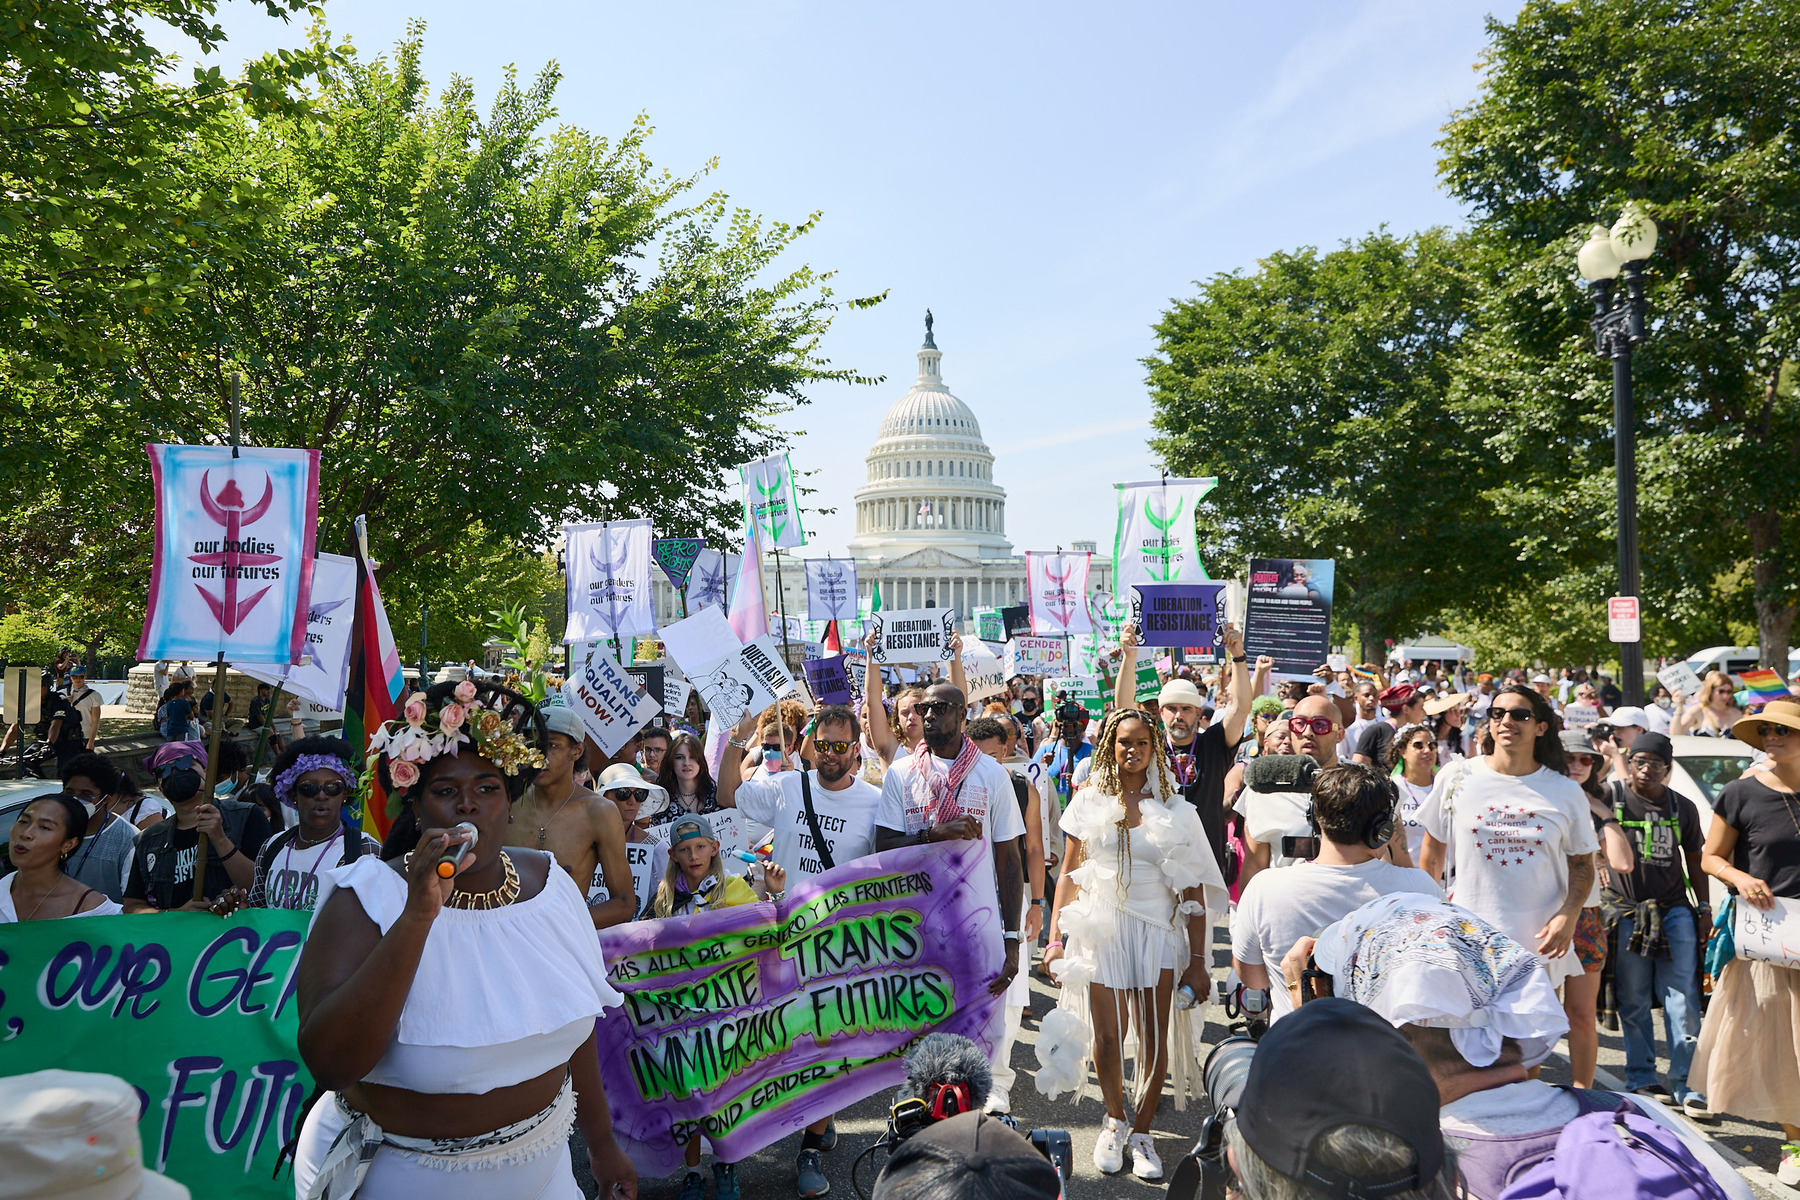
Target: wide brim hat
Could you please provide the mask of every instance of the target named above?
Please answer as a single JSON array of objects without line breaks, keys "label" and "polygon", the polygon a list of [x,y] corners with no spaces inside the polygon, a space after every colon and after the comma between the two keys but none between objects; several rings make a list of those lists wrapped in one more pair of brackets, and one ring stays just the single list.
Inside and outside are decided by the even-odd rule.
[{"label": "wide brim hat", "polygon": [[139,1105],[136,1091],[123,1078],[97,1073],[49,1069],[0,1079],[0,1170],[1,1190],[6,1196],[91,1197],[95,1200],[190,1200],[190,1189],[145,1167],[138,1125]]},{"label": "wide brim hat", "polygon": [[1425,707],[1426,715],[1437,716],[1467,703],[1470,698],[1469,694],[1457,692],[1435,698],[1426,702]]},{"label": "wide brim hat", "polygon": [[638,815],[638,819],[656,816],[668,808],[669,798],[667,791],[659,784],[644,777],[636,767],[626,763],[615,763],[602,772],[598,794],[608,796],[610,792],[621,790],[647,790],[649,794],[641,806]]},{"label": "wide brim hat", "polygon": [[1800,731],[1800,700],[1788,699],[1777,699],[1772,701],[1756,714],[1743,717],[1736,721],[1732,727],[1733,736],[1758,750],[1764,749],[1760,726],[1766,723],[1775,724]]}]

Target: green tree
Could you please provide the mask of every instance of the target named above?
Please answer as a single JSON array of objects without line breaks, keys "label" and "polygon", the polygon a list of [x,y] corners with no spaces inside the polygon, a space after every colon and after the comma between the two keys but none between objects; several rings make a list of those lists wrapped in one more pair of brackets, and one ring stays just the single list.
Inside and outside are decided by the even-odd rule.
[{"label": "green tree", "polygon": [[1335,617],[1358,631],[1366,653],[1387,637],[1419,633],[1462,595],[1467,578],[1505,548],[1505,533],[1475,495],[1469,466],[1482,447],[1461,434],[1447,412],[1452,357],[1474,309],[1473,274],[1466,245],[1442,229],[1408,237],[1379,233],[1326,254],[1310,249],[1269,255],[1253,274],[1221,274],[1200,285],[1198,296],[1176,302],[1157,325],[1158,352],[1147,361],[1157,435],[1151,443],[1171,472],[1220,478],[1199,518],[1203,544],[1238,571],[1249,556],[1336,558]]},{"label": "green tree", "polygon": [[1741,595],[1747,561],[1764,663],[1784,670],[1800,580],[1791,526],[1800,508],[1800,412],[1791,381],[1800,293],[1800,173],[1791,151],[1800,135],[1800,8],[1787,0],[1542,0],[1526,4],[1514,22],[1491,21],[1482,93],[1444,130],[1442,174],[1451,192],[1472,207],[1479,235],[1506,267],[1484,302],[1484,319],[1459,368],[1456,411],[1494,447],[1484,492],[1517,532],[1527,580],[1562,575],[1554,590],[1598,619],[1600,601],[1613,586],[1609,366],[1593,358],[1586,299],[1574,279],[1574,251],[1595,219],[1608,221],[1631,199],[1653,213],[1663,233],[1647,271],[1651,333],[1635,354],[1643,512],[1640,520],[1646,605],[1670,630],[1723,632],[1733,621],[1728,598]]}]

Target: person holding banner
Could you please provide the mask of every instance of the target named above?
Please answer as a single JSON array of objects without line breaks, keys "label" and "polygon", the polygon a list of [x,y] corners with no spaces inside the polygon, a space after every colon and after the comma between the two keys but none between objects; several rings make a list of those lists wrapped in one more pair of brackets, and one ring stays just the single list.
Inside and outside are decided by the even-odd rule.
[{"label": "person holding banner", "polygon": [[[1092,1032],[1091,1054],[1107,1110],[1092,1158],[1102,1174],[1121,1170],[1128,1143],[1136,1177],[1160,1179],[1163,1171],[1150,1132],[1171,1058],[1170,1022],[1177,979],[1196,996],[1211,996],[1209,912],[1224,913],[1228,901],[1217,861],[1208,849],[1198,812],[1179,798],[1166,746],[1140,711],[1122,708],[1108,715],[1096,740],[1093,773],[1061,818],[1066,845],[1044,960],[1063,988],[1057,1007],[1074,1013]],[[1189,1008],[1176,1015],[1174,1037],[1177,1101],[1184,1104],[1186,1084],[1200,1081]],[[1134,1119],[1128,1128],[1124,1082],[1124,1038],[1135,1035]]]},{"label": "person holding banner", "polygon": [[[161,779],[162,794],[173,805],[173,814],[140,833],[123,899],[127,914],[179,911],[209,911],[222,916],[242,903],[254,881],[256,857],[270,833],[269,820],[259,807],[218,796],[209,804],[200,794],[206,751],[197,743],[167,743],[150,760]],[[195,864],[202,837],[207,842],[202,899],[195,899],[193,887]]]},{"label": "person holding banner", "polygon": [[453,1200],[519,1196],[577,1199],[568,1143],[571,1127],[579,1123],[602,1195],[636,1197],[636,1172],[613,1138],[595,1038],[595,1018],[621,998],[610,982],[581,891],[548,851],[503,846],[514,806],[546,759],[547,729],[530,700],[492,683],[467,680],[437,684],[371,737],[370,773],[402,807],[384,847],[385,861],[367,857],[325,873],[313,922],[296,968],[299,1052],[324,1095],[311,1107],[298,1138],[293,1177],[302,1200],[343,1200],[351,1196]]},{"label": "person holding banner", "polygon": [[[644,777],[638,768],[627,763],[615,763],[605,769],[601,776],[599,793],[616,805],[625,826],[627,859],[633,885],[633,920],[648,916],[654,891],[667,866],[668,848],[664,839],[646,830],[649,819],[666,809],[668,800],[666,790]],[[589,888],[588,899],[590,910],[608,897],[603,871],[597,870]]]},{"label": "person holding banner", "polygon": [[15,871],[0,880],[0,923],[53,919],[85,915],[108,915],[122,912],[120,905],[68,873],[67,864],[83,842],[89,817],[82,802],[66,792],[30,801],[20,812],[11,829],[9,855]]}]

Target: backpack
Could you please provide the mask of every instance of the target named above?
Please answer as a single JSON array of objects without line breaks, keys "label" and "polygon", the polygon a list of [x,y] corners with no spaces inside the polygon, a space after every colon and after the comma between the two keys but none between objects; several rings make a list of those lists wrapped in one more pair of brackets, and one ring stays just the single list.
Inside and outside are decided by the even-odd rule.
[{"label": "backpack", "polygon": [[1617,1112],[1587,1112],[1564,1126],[1551,1152],[1522,1171],[1515,1169],[1498,1200],[1573,1200],[1577,1198],[1605,1196],[1615,1200],[1726,1200],[1726,1193],[1706,1167],[1700,1163],[1675,1131],[1648,1117],[1627,1102]]}]

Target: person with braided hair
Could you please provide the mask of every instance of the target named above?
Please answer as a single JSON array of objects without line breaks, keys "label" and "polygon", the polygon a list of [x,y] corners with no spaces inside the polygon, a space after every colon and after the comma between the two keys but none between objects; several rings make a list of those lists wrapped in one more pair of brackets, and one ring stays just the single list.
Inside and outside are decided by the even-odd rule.
[{"label": "person with braided hair", "polygon": [[[1044,964],[1062,987],[1058,1008],[1070,1012],[1093,1031],[1090,1050],[1107,1111],[1094,1153],[1095,1166],[1105,1174],[1121,1170],[1128,1141],[1136,1177],[1152,1181],[1163,1174],[1149,1131],[1172,1059],[1177,1107],[1184,1108],[1188,1089],[1199,1084],[1191,1021],[1198,1008],[1173,1011],[1174,1031],[1169,1030],[1177,979],[1199,997],[1210,997],[1210,916],[1224,914],[1228,902],[1224,882],[1196,809],[1181,800],[1166,744],[1144,712],[1122,708],[1107,715],[1097,736],[1091,774],[1063,814],[1064,870],[1057,886]],[[1127,1134],[1123,1042],[1127,1035],[1135,1037],[1134,1121]]]}]

